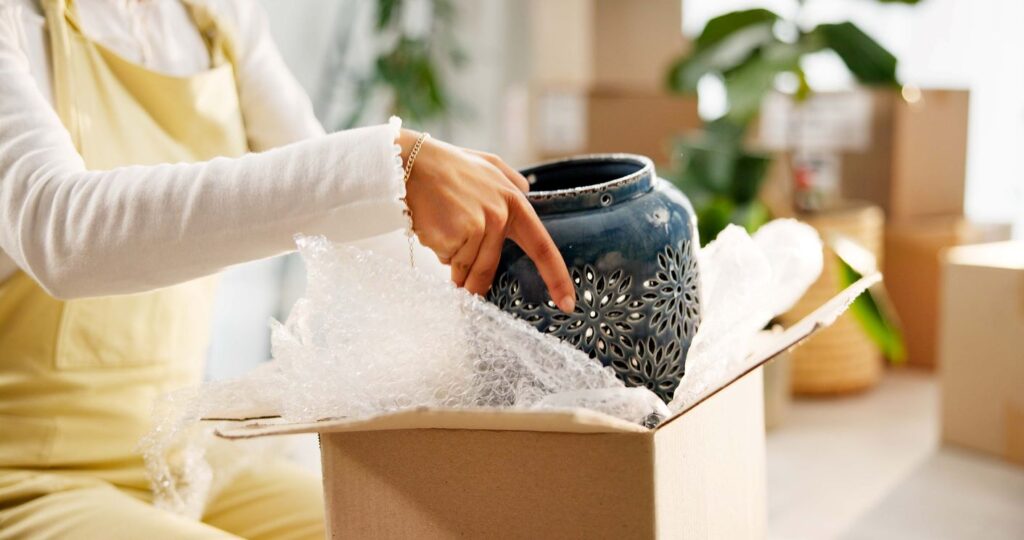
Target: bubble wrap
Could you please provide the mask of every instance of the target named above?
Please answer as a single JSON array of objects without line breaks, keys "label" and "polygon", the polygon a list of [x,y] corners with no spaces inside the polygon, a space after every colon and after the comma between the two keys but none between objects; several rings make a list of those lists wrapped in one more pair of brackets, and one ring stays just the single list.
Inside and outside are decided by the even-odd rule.
[{"label": "bubble wrap", "polygon": [[198,518],[208,492],[225,474],[211,452],[211,427],[198,420],[229,411],[236,416],[274,411],[288,421],[303,422],[342,417],[368,417],[411,407],[553,409],[582,407],[650,426],[685,406],[721,380],[734,364],[745,358],[750,340],[774,315],[794,302],[821,271],[821,244],[813,229],[793,221],[774,221],[752,238],[739,228],[731,226],[698,255],[702,273],[704,318],[690,349],[685,376],[670,407],[645,388],[627,388],[610,370],[571,347],[435,276],[409,267],[407,263],[348,246],[333,245],[321,237],[299,237],[298,246],[307,268],[307,289],[284,324],[272,322],[272,360],[240,379],[210,383],[166,396],[158,406],[157,427],[140,443],[153,483],[156,505]]},{"label": "bubble wrap", "polygon": [[816,231],[810,226],[791,219],[779,219],[762,226],[752,239],[742,227],[730,225],[698,253],[698,263],[701,270],[701,283],[703,319],[688,352],[685,375],[670,404],[671,410],[681,410],[691,405],[709,390],[725,381],[747,357],[755,336],[776,316],[788,310],[817,278],[822,270],[822,243]]}]

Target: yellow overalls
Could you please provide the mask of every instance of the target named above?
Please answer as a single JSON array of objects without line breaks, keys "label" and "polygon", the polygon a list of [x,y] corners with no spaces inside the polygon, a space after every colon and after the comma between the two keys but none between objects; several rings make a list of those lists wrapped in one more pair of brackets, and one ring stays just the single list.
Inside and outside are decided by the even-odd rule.
[{"label": "yellow overalls", "polygon": [[[207,347],[215,276],[145,293],[63,301],[51,297],[21,271],[0,284],[0,538],[142,538],[323,538],[321,485],[315,477],[284,463],[272,462],[239,475],[212,496],[200,523],[150,506],[151,492],[141,457],[134,451],[140,437],[150,429],[153,400],[164,391],[198,383]],[[197,5],[190,10],[210,49],[212,69],[190,77],[165,76],[127,61],[81,34],[72,0],[43,0],[51,45],[55,107],[89,168],[103,169],[132,164],[206,160],[216,156],[239,156],[248,150],[235,84],[230,34]]]}]

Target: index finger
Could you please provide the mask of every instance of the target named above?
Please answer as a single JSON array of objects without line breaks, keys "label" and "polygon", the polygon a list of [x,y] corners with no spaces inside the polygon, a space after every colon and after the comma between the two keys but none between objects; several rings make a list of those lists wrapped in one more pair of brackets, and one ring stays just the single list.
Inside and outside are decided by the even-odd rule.
[{"label": "index finger", "polygon": [[575,290],[565,263],[557,247],[535,212],[524,196],[513,197],[509,207],[510,212],[508,236],[521,247],[527,256],[533,261],[546,285],[551,297],[563,312],[572,312],[575,307]]}]

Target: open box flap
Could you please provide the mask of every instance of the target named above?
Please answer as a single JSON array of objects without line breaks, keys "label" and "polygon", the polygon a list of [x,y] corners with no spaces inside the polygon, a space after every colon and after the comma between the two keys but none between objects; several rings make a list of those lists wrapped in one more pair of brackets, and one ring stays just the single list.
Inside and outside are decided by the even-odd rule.
[{"label": "open box flap", "polygon": [[219,436],[230,439],[249,438],[264,436],[315,432],[322,433],[361,431],[377,431],[411,429],[457,429],[583,433],[632,433],[650,431],[642,426],[588,409],[537,410],[481,408],[477,409],[437,409],[421,407],[364,419],[331,419],[308,423],[289,423],[276,419],[249,420],[236,426],[226,426],[216,430]]},{"label": "open box flap", "polygon": [[680,410],[657,426],[663,426],[672,420],[685,414],[725,388],[784,352],[796,346],[818,331],[831,325],[850,305],[861,293],[882,280],[882,273],[876,272],[862,278],[845,289],[799,321],[783,331],[774,333],[762,332],[761,339],[755,341],[754,350],[743,364],[737,367],[730,376],[720,385],[709,389],[689,406]]},{"label": "open box flap", "polygon": [[[252,418],[231,426],[223,426],[216,431],[219,436],[230,439],[316,432],[320,433],[412,429],[462,429],[584,433],[634,433],[651,431],[639,425],[588,409],[544,410],[498,409],[439,409],[421,407],[369,418],[357,419],[328,419],[307,423],[290,423],[277,418]],[[755,342],[755,351],[719,385],[710,388],[689,406],[677,412],[660,424],[659,428],[689,411],[720,391],[783,352],[795,346],[819,330],[832,324],[862,292],[881,280],[881,274],[876,272],[857,281],[785,331],[769,334]],[[232,415],[219,415],[205,420],[239,419]]]}]

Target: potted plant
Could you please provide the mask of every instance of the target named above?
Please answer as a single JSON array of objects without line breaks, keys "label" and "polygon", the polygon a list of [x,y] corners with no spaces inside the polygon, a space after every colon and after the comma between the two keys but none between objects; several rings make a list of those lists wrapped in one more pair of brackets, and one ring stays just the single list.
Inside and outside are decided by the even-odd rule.
[{"label": "potted plant", "polygon": [[[701,242],[706,243],[732,222],[753,231],[770,218],[769,212],[758,196],[772,157],[747,145],[747,133],[768,94],[777,91],[776,81],[783,75],[795,82],[789,96],[799,105],[813,94],[802,61],[810,54],[830,50],[839,57],[859,84],[896,89],[900,87],[896,72],[897,58],[852,22],[825,23],[806,28],[798,22],[806,0],[797,0],[798,6],[790,19],[768,9],[751,9],[731,12],[711,19],[696,38],[691,49],[676,60],[667,71],[666,80],[669,91],[696,95],[699,81],[707,77],[717,78],[725,88],[726,104],[724,114],[706,123],[700,132],[683,136],[677,141],[676,162],[665,176],[677,184],[692,200],[698,219]],[[854,311],[873,340],[898,356],[901,347],[891,345],[899,340],[898,333],[879,311],[862,306]],[[776,409],[789,391],[788,365],[777,361],[766,373],[768,405]],[[920,0],[878,0],[884,3],[916,4]]]},{"label": "potted plant", "polygon": [[[453,0],[376,0],[371,3],[350,2],[349,9],[340,9],[336,45],[325,67],[325,76],[318,94],[319,115],[337,129],[347,129],[361,124],[369,113],[397,114],[410,125],[439,127],[455,113],[463,112],[450,87],[449,75],[468,64],[468,56],[456,38],[457,6]],[[362,20],[359,10],[368,10],[373,28],[371,43],[358,43],[363,36],[357,29]],[[372,49],[365,57],[362,49],[368,46]]]},{"label": "potted plant", "polygon": [[[707,218],[701,230],[703,240],[712,239],[727,223],[737,223],[753,230],[767,219],[767,213],[756,197],[771,159],[769,155],[752,150],[745,143],[749,126],[759,112],[765,97],[776,90],[776,80],[784,73],[797,82],[790,96],[799,104],[813,94],[802,63],[809,54],[831,50],[841,59],[858,83],[867,86],[899,88],[896,57],[852,22],[824,23],[807,29],[798,24],[801,8],[790,19],[770,10],[758,8],[727,13],[710,20],[696,39],[691,50],[677,59],[669,68],[666,83],[671,92],[696,95],[699,81],[706,77],[718,78],[725,87],[726,109],[722,116],[707,123],[703,131],[683,137],[678,143],[678,162],[669,176],[685,190],[694,202],[699,219]],[[919,0],[878,0],[885,3],[917,4]],[[798,0],[802,9],[806,1]]]}]

